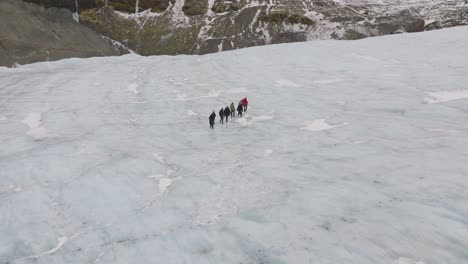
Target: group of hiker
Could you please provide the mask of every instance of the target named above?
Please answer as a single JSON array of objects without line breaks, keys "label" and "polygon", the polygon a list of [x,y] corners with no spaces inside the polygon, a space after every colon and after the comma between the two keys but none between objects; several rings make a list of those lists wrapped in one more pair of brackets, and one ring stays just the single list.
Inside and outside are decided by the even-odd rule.
[{"label": "group of hiker", "polygon": [[[238,117],[242,117],[243,113],[247,111],[248,103],[248,101],[246,97],[239,101],[237,108],[235,108],[235,106],[233,102],[232,102],[230,106],[222,107],[219,111],[220,123],[223,124],[225,119],[226,123],[228,123],[228,118],[231,117],[231,118],[235,117],[235,113],[237,109]],[[214,127],[216,116],[215,110],[214,109],[209,117],[209,119],[210,129],[214,129]]]}]

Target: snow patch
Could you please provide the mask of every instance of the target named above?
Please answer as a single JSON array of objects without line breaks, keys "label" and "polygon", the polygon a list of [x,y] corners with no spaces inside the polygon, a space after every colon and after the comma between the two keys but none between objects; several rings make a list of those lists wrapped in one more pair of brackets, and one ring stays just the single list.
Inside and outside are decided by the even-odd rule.
[{"label": "snow patch", "polygon": [[254,26],[257,21],[260,14],[262,10],[260,9],[258,10],[257,11],[249,26],[250,31],[253,32]]},{"label": "snow patch", "polygon": [[429,92],[427,93],[429,97],[424,99],[425,102],[429,104],[441,103],[446,102],[468,98],[468,90],[457,90],[455,91],[447,91],[433,92]]},{"label": "snow patch", "polygon": [[236,88],[228,90],[227,92],[236,94],[241,93],[247,93],[253,90],[249,90],[245,88],[241,87],[242,88]]},{"label": "snow patch", "polygon": [[120,42],[105,36],[101,35],[102,38],[107,41],[111,43],[112,47],[117,51],[121,51],[121,50],[129,52],[131,54],[136,54],[135,51],[132,50]]},{"label": "snow patch", "polygon": [[72,15],[72,17],[75,21],[79,23],[79,7],[78,0],[76,0],[74,1],[75,5],[75,11]]},{"label": "snow patch", "polygon": [[24,120],[20,121],[25,124],[29,127],[29,129],[26,133],[27,135],[32,137],[36,139],[42,139],[48,136],[47,128],[41,127],[41,113],[37,112],[32,112],[27,115]]},{"label": "snow patch", "polygon": [[21,192],[22,190],[22,188],[14,185],[15,184],[10,184],[9,187],[9,189],[15,192]]},{"label": "snow patch", "polygon": [[314,83],[321,84],[326,84],[339,82],[342,80],[338,79],[332,79],[330,80],[318,80],[314,81]]},{"label": "snow patch", "polygon": [[172,7],[173,14],[172,19],[172,21],[176,23],[179,26],[185,26],[189,25],[189,19],[185,14],[183,11],[183,8],[185,4],[185,0],[176,0]]},{"label": "snow patch", "polygon": [[219,91],[218,91],[213,90],[208,93],[208,97],[220,97],[218,96],[222,93]]},{"label": "snow patch", "polygon": [[201,96],[187,98],[188,95],[186,94],[178,94],[177,93],[176,98],[168,99],[166,100],[171,101],[191,101],[206,98],[213,98],[220,97],[218,96],[222,93],[219,91],[211,90],[207,95]]},{"label": "snow patch", "polygon": [[151,9],[149,9],[141,12],[135,13],[127,13],[119,11],[113,11],[122,18],[130,20],[149,19],[149,18],[158,17],[162,15],[162,13],[151,12]]},{"label": "snow patch", "polygon": [[353,144],[363,144],[368,142],[369,141],[359,140],[361,141],[356,141],[350,142]]},{"label": "snow patch", "polygon": [[236,205],[229,201],[223,198],[216,198],[216,200],[210,200],[205,202],[200,206],[196,212],[196,216],[194,218],[193,223],[200,225],[206,225],[213,224],[221,220],[225,216],[232,215],[236,213],[238,209]]},{"label": "snow patch", "polygon": [[140,93],[140,91],[138,89],[139,85],[135,83],[130,83],[127,87],[128,91],[134,93],[135,95]]},{"label": "snow patch", "polygon": [[78,23],[79,23],[79,16],[77,12],[75,12],[72,14],[72,18]]},{"label": "snow patch", "polygon": [[59,250],[68,240],[68,237],[64,236],[58,238],[58,242],[57,246],[52,249],[49,250],[44,252],[37,255],[35,255],[27,257],[29,259],[34,259],[39,258],[43,256],[52,254]]},{"label": "snow patch", "polygon": [[164,164],[166,164],[166,162],[163,156],[162,156],[157,153],[153,153],[153,157],[161,163]]},{"label": "snow patch", "polygon": [[266,157],[270,156],[273,152],[273,150],[271,149],[265,149],[263,155],[265,157]]},{"label": "snow patch", "polygon": [[236,123],[237,123],[243,126],[249,126],[255,124],[253,123],[264,121],[273,119],[273,116],[258,116],[256,117],[248,115],[244,115],[246,116],[236,119]]},{"label": "snow patch", "polygon": [[172,184],[172,179],[168,178],[160,178],[159,181],[159,186],[158,184],[159,190],[162,194],[163,193],[167,192],[168,187]]},{"label": "snow patch", "polygon": [[400,257],[399,259],[394,261],[393,264],[423,264],[425,263],[421,261],[417,261],[407,258]]},{"label": "snow patch", "polygon": [[154,174],[156,175],[152,175],[148,176],[148,178],[153,179],[159,179],[164,177],[164,175],[160,174]]},{"label": "snow patch", "polygon": [[188,110],[187,115],[192,116],[197,116],[198,114],[191,110]]},{"label": "snow patch", "polygon": [[318,120],[311,121],[307,121],[303,123],[304,127],[300,128],[303,130],[316,131],[320,131],[327,130],[343,126],[347,125],[347,123],[345,123],[337,125],[331,125],[325,121],[327,120],[325,119],[316,119]]},{"label": "snow patch", "polygon": [[431,128],[427,129],[428,131],[436,133],[445,134],[458,134],[462,133],[462,131],[450,129]]},{"label": "snow patch", "polygon": [[303,85],[298,84],[293,81],[285,79],[279,79],[281,80],[277,80],[275,86],[278,87],[302,87]]},{"label": "snow patch", "polygon": [[374,62],[380,61],[380,59],[370,56],[366,55],[357,54],[353,53],[352,55],[353,55],[358,58],[369,61]]},{"label": "snow patch", "polygon": [[213,11],[211,10],[213,7],[215,0],[208,0],[208,12],[212,11],[211,12]]}]

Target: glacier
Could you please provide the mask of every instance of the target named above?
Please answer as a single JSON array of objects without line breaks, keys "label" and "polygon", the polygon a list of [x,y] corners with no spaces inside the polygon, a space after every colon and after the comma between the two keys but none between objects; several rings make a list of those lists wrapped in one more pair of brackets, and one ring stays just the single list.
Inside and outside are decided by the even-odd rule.
[{"label": "glacier", "polygon": [[[242,263],[301,264],[306,263],[413,264],[468,263],[468,26],[432,32],[396,35],[353,41],[321,41],[259,47],[202,56],[163,56],[143,57],[133,54],[117,57],[60,60],[0,69],[0,263],[114,263]],[[247,115],[209,129],[208,114],[247,96],[250,103]]]}]

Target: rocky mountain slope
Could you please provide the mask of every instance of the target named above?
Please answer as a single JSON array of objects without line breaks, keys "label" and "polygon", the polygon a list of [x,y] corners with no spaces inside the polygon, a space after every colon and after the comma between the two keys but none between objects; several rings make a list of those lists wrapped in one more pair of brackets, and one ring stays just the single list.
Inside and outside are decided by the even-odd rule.
[{"label": "rocky mountain slope", "polygon": [[75,57],[108,56],[118,54],[100,35],[78,23],[72,17],[72,13],[68,10],[61,8],[46,8],[16,0],[0,0],[0,66],[14,66],[16,63],[23,64],[41,61],[55,60],[64,58]]},{"label": "rocky mountain slope", "polygon": [[0,6],[0,65],[11,65],[15,63],[26,63],[70,57],[84,57],[127,53],[133,51],[142,55],[204,54],[261,45],[322,39],[333,39],[348,40],[397,33],[423,31],[468,24],[468,0],[253,0],[49,0],[23,0],[32,3],[26,4],[20,0],[2,0]]},{"label": "rocky mountain slope", "polygon": [[321,39],[353,39],[405,32],[416,32],[466,24],[468,23],[468,0],[437,0],[433,1],[421,0],[392,1],[386,0],[317,0],[235,0],[231,1],[215,0],[157,0],[151,1],[119,0],[97,1],[90,5],[88,1],[79,1],[81,23],[112,39],[117,40],[141,55],[168,54],[203,54],[260,45]]}]

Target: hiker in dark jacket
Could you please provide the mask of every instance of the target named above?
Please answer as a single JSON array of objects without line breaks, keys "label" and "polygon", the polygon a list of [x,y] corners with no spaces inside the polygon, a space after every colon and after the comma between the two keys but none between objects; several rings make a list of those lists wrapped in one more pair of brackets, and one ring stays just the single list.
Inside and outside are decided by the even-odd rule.
[{"label": "hiker in dark jacket", "polygon": [[224,114],[226,119],[226,123],[228,123],[228,118],[231,114],[231,112],[229,108],[229,106],[226,106],[224,110]]},{"label": "hiker in dark jacket", "polygon": [[221,108],[219,112],[220,119],[220,123],[223,124],[224,122],[224,108]]},{"label": "hiker in dark jacket", "polygon": [[242,117],[243,107],[244,106],[240,103],[237,108],[238,113],[238,117]]},{"label": "hiker in dark jacket", "polygon": [[214,109],[209,117],[209,119],[210,129],[214,129],[214,125],[216,116]]}]

